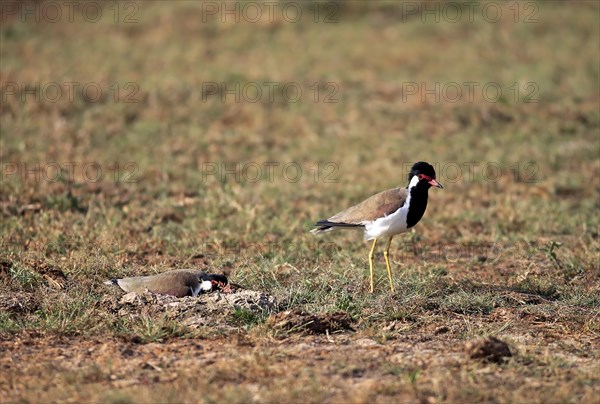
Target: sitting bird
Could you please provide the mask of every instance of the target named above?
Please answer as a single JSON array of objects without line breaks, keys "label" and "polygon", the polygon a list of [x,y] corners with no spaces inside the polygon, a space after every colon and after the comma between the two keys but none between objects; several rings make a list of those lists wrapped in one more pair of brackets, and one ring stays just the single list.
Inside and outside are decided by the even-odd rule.
[{"label": "sitting bird", "polygon": [[200,270],[188,269],[179,269],[148,276],[143,276],[114,279],[105,282],[105,284],[119,286],[123,291],[130,292],[142,293],[146,291],[159,294],[172,295],[178,297],[191,296],[195,297],[200,293],[218,289],[227,292],[231,292],[226,275],[208,274]]}]

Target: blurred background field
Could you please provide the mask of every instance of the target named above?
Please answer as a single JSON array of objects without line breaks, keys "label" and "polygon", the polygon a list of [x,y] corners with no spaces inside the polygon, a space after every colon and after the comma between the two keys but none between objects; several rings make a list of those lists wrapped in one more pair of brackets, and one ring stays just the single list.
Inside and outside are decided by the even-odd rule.
[{"label": "blurred background field", "polygon": [[[384,387],[376,385],[361,399],[386,401],[393,397],[439,401],[586,401],[598,393],[598,360],[600,156],[599,109],[600,6],[595,1],[451,2],[277,2],[270,11],[262,2],[76,2],[72,22],[64,8],[56,19],[51,2],[2,2],[0,80],[2,92],[0,119],[1,190],[0,265],[2,300],[30,302],[20,308],[0,312],[0,335],[6,343],[20,336],[121,339],[154,331],[107,315],[99,303],[106,292],[100,282],[111,277],[150,274],[174,267],[195,267],[228,274],[233,282],[277,296],[283,309],[302,309],[313,313],[348,312],[356,321],[356,335],[389,344],[451,324],[449,333],[431,338],[443,350],[476,336],[502,335],[526,354],[507,365],[469,365],[454,374],[447,365],[435,369],[413,363],[409,368],[365,369],[361,377],[379,376]],[[398,293],[388,293],[382,256],[378,256],[376,294],[368,295],[367,245],[358,233],[337,233],[318,239],[308,233],[312,223],[384,189],[405,184],[409,165],[422,159],[435,165],[444,190],[432,190],[426,215],[413,232],[396,238],[391,248]],[[338,388],[348,382],[318,372],[311,363],[303,363],[317,384],[299,384],[304,379],[293,372],[278,375],[295,387],[264,393],[259,374],[251,373],[235,387],[218,385],[224,392],[254,400],[244,382],[258,384],[264,400],[291,400],[303,397],[313,400],[349,399]],[[256,344],[268,344],[273,337],[265,321],[269,314],[242,313],[229,321]],[[103,369],[89,381],[75,379],[85,399],[111,399],[95,389],[106,382]],[[12,398],[35,399],[36,389],[25,394],[5,378],[0,388]],[[176,384],[155,387],[175,394],[173,401],[193,396]],[[503,380],[494,392],[487,370]],[[166,341],[179,344],[180,331],[166,334]],[[466,388],[451,387],[439,382],[447,377]],[[64,399],[58,383],[51,397]],[[211,399],[224,398],[207,386]]]}]

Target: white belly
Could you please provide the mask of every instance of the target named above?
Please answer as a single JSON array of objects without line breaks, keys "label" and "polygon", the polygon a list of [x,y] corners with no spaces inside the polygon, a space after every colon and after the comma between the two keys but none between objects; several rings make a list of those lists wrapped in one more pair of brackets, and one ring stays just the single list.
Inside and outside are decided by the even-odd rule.
[{"label": "white belly", "polygon": [[365,232],[364,234],[365,240],[371,240],[377,238],[390,237],[407,231],[407,219],[409,200],[407,200],[405,204],[397,211],[389,215],[374,221],[365,225]]}]

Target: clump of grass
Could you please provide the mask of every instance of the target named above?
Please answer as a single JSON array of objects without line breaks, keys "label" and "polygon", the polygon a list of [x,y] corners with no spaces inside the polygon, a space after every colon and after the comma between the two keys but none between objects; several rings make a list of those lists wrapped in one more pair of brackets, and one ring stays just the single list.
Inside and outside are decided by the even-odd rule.
[{"label": "clump of grass", "polygon": [[543,246],[542,245],[541,250],[551,261],[557,269],[561,271],[565,280],[570,281],[584,274],[585,272],[583,265],[576,259],[570,259],[567,257],[559,257],[557,251],[563,244],[563,243],[552,240]]},{"label": "clump of grass", "polygon": [[10,284],[14,288],[32,292],[35,291],[45,283],[43,276],[29,268],[18,263],[9,268]]},{"label": "clump of grass", "polygon": [[600,285],[598,285],[598,288],[587,291],[579,289],[570,289],[562,293],[560,300],[565,304],[573,305],[577,306],[594,308],[596,309],[600,308]]},{"label": "clump of grass", "polygon": [[553,300],[559,298],[560,294],[558,288],[554,283],[550,281],[531,277],[527,277],[522,281],[511,286],[511,288],[517,292],[530,294],[542,297],[546,299]]},{"label": "clump of grass", "polygon": [[264,323],[264,322],[268,316],[266,312],[257,312],[244,308],[238,308],[233,312],[233,316],[231,322],[236,325],[248,329],[257,325]]},{"label": "clump of grass", "polygon": [[455,313],[466,314],[489,314],[493,309],[499,305],[497,297],[491,293],[484,293],[484,294],[468,292],[469,291],[458,291],[444,297],[440,300],[440,308],[443,310],[447,310]]},{"label": "clump of grass", "polygon": [[74,193],[68,192],[63,193],[56,195],[50,195],[46,198],[45,205],[50,209],[55,209],[61,212],[73,211],[81,213],[85,213],[87,210],[87,206],[85,206],[82,198],[73,194]]},{"label": "clump of grass", "polygon": [[126,323],[126,327],[128,336],[142,343],[163,342],[173,338],[190,337],[194,335],[191,330],[178,322],[163,316],[164,317],[154,318],[147,315],[143,315]]},{"label": "clump of grass", "polygon": [[562,243],[553,240],[548,243],[542,247],[542,249],[546,254],[558,268],[562,268],[562,264],[558,258],[555,250],[562,246]]},{"label": "clump of grass", "polygon": [[52,298],[48,297],[44,301],[41,309],[34,313],[36,328],[47,332],[65,335],[86,335],[93,334],[95,330],[105,327],[102,323],[98,323],[97,310],[98,299],[93,296],[88,296],[80,299],[62,294]]},{"label": "clump of grass", "polygon": [[7,338],[11,335],[18,331],[21,327],[18,321],[13,314],[6,312],[2,311],[0,314],[0,338]]},{"label": "clump of grass", "polygon": [[346,291],[342,290],[336,297],[333,309],[335,311],[343,311],[347,313],[351,316],[358,315],[360,313],[362,304],[358,302],[354,299],[353,295]]},{"label": "clump of grass", "polygon": [[[395,306],[391,308],[386,309],[385,313],[384,318],[389,321],[401,320],[402,321],[416,321],[421,313],[421,310],[418,309],[411,305],[410,307],[399,307]],[[375,320],[375,325],[377,322]]]}]

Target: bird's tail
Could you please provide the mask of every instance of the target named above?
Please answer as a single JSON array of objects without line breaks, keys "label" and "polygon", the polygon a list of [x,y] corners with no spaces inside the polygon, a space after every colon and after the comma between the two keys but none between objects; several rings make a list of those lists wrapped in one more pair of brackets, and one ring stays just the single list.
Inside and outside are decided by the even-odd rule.
[{"label": "bird's tail", "polygon": [[315,228],[309,231],[315,235],[319,235],[319,234],[331,231],[335,230],[334,229],[333,227],[327,227],[323,226],[321,227]]},{"label": "bird's tail", "polygon": [[323,233],[328,232],[342,228],[346,228],[365,227],[359,224],[339,223],[331,222],[327,220],[321,220],[315,223],[315,228],[310,231],[312,234],[317,235]]},{"label": "bird's tail", "polygon": [[118,285],[118,279],[115,278],[115,279],[108,280],[104,282],[104,284],[109,285]]}]

